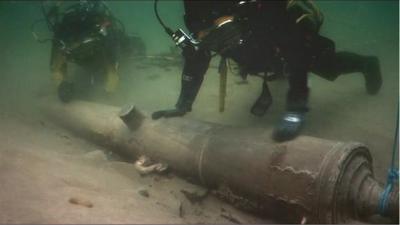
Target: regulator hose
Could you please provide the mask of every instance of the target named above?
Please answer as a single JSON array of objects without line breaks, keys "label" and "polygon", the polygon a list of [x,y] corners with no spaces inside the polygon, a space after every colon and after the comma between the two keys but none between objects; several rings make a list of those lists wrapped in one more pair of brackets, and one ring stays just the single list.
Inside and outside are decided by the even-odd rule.
[{"label": "regulator hose", "polygon": [[172,36],[174,33],[171,28],[167,27],[162,20],[159,15],[158,10],[158,0],[155,0],[154,3],[154,11],[157,19],[160,24],[164,29],[166,33],[170,36]]}]

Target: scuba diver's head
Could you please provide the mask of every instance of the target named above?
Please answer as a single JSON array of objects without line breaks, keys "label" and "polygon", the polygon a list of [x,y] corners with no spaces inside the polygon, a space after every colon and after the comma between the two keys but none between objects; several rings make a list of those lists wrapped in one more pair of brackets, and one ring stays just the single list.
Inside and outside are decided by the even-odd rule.
[{"label": "scuba diver's head", "polygon": [[101,1],[84,1],[82,0],[66,9],[61,21],[55,34],[55,38],[60,41],[60,49],[63,50],[69,59],[75,61],[81,61],[92,57],[97,54],[97,53],[101,47],[101,41],[108,35],[108,31],[112,24],[111,18],[107,8],[101,6]]}]

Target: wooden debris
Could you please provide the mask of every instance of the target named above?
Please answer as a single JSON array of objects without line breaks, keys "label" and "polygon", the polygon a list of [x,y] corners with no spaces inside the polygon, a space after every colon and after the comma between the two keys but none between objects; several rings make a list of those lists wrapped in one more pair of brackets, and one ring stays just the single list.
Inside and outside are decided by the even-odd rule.
[{"label": "wooden debris", "polygon": [[149,196],[149,192],[147,190],[143,189],[141,190],[139,190],[138,193],[142,196],[148,198]]},{"label": "wooden debris", "polygon": [[230,221],[231,222],[235,223],[236,224],[242,224],[239,220],[235,218],[229,213],[230,214],[221,214],[221,218],[222,217]]},{"label": "wooden debris", "polygon": [[181,191],[185,196],[192,204],[201,202],[203,200],[208,196],[209,192],[207,189],[204,193],[190,192],[185,190],[181,190]]},{"label": "wooden debris", "polygon": [[183,218],[184,214],[183,206],[182,202],[179,202],[179,217],[182,218]]},{"label": "wooden debris", "polygon": [[89,208],[93,208],[93,203],[88,200],[81,199],[76,197],[73,197],[69,199],[69,203],[76,205],[84,206],[85,207]]}]

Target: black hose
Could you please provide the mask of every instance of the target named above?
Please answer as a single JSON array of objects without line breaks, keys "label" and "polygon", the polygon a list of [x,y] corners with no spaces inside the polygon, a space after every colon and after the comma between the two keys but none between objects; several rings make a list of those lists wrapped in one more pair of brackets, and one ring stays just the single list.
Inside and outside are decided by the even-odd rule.
[{"label": "black hose", "polygon": [[48,14],[45,9],[44,2],[45,1],[41,1],[41,9],[47,25],[48,29],[53,32],[54,30],[54,24],[51,23],[48,17]]},{"label": "black hose", "polygon": [[154,3],[154,11],[157,19],[160,24],[164,29],[167,34],[171,36],[172,36],[174,32],[170,28],[165,25],[159,15],[157,7],[158,3],[158,0],[155,0]]},{"label": "black hose", "polygon": [[123,34],[126,34],[126,30],[124,25],[121,20],[115,17],[112,17],[113,19],[114,20],[118,23],[120,27]]},{"label": "black hose", "polygon": [[105,10],[107,14],[111,17],[111,19],[117,23],[121,29],[122,33],[126,34],[126,30],[125,26],[122,22],[121,20],[114,16],[114,15],[107,4],[106,3],[105,1],[101,1],[99,2],[98,2]]}]

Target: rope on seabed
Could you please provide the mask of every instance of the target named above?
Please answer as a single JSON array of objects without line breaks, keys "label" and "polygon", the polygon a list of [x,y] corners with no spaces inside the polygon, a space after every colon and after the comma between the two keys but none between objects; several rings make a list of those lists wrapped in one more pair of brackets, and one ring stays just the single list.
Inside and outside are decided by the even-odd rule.
[{"label": "rope on seabed", "polygon": [[396,128],[393,147],[391,165],[388,172],[387,182],[386,183],[385,188],[380,197],[379,202],[378,209],[380,214],[384,216],[388,213],[385,211],[387,211],[390,195],[394,186],[395,182],[399,180],[399,169],[395,167],[396,150],[398,150],[398,143],[399,117],[399,111],[398,109],[397,114]]}]

